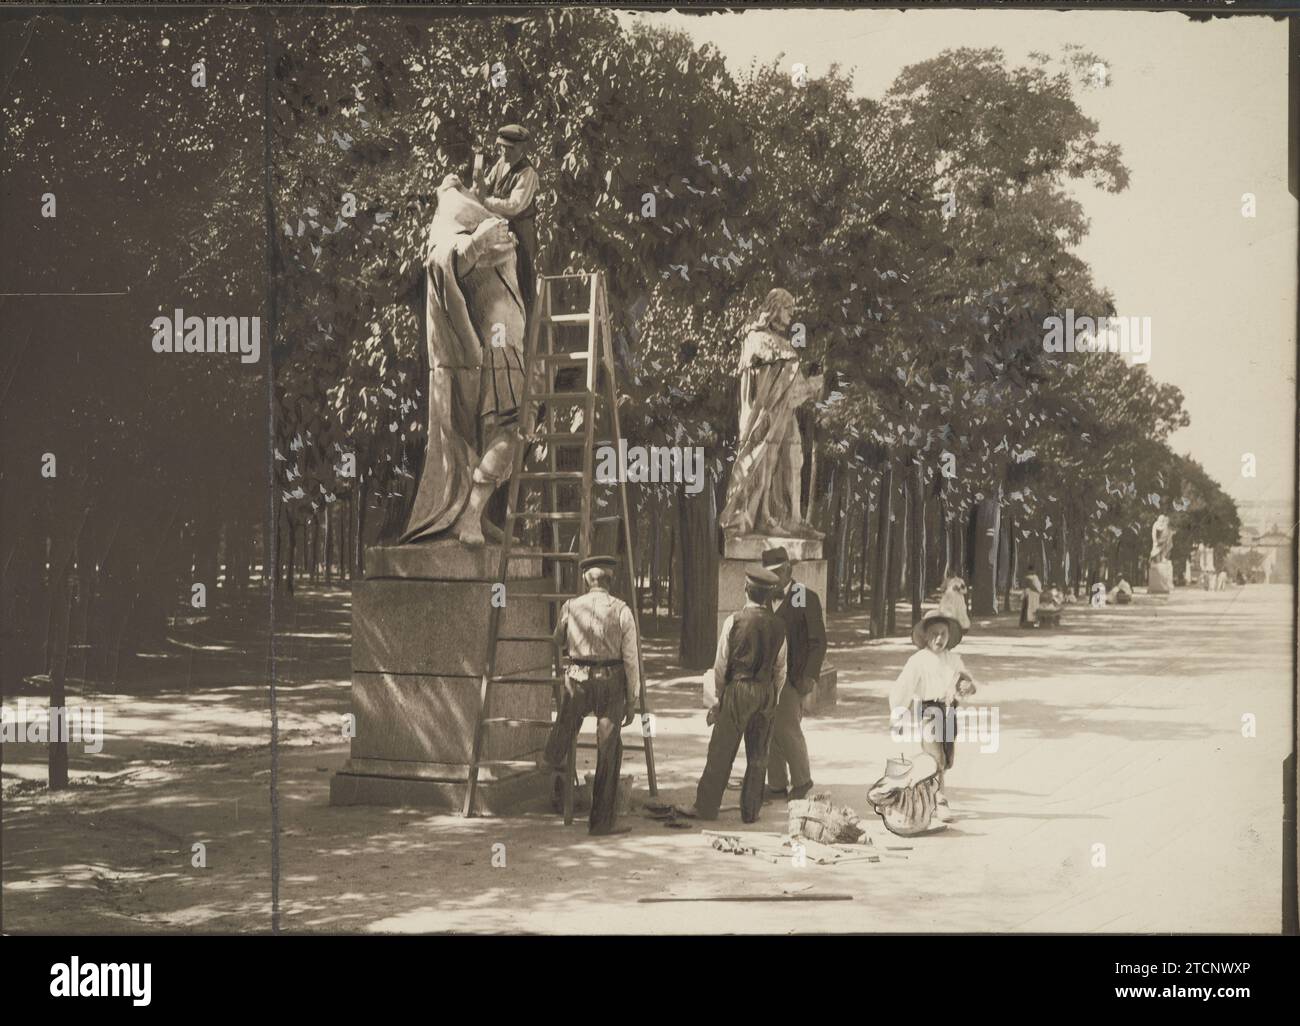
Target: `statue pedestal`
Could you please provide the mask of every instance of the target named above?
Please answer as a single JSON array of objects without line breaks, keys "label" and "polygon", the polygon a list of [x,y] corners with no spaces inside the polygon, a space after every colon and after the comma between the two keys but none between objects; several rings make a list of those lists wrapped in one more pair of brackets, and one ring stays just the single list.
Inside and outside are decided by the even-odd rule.
[{"label": "statue pedestal", "polygon": [[1150,595],[1171,595],[1174,585],[1173,564],[1167,560],[1162,562],[1149,561],[1148,573],[1147,592]]},{"label": "statue pedestal", "polygon": [[[352,599],[352,711],[357,721],[348,764],[331,779],[330,803],[417,806],[458,811],[462,806],[478,708],[492,590],[500,558],[499,546],[470,547],[451,540],[403,546],[377,546],[366,550],[366,579],[355,584]],[[476,809],[499,814],[534,798],[549,795],[549,772],[485,767],[480,770]],[[492,715],[548,720],[552,704],[552,690],[542,686],[498,684],[493,686]],[[483,759],[535,759],[546,741],[545,728],[501,727],[486,733]],[[553,650],[548,642],[500,644],[497,672],[537,676],[551,674]],[[505,606],[503,634],[547,634],[548,602],[516,599]],[[534,550],[522,549],[511,560],[509,593],[549,590],[550,581],[541,577],[541,559]]]},{"label": "statue pedestal", "polygon": [[[783,546],[794,563],[792,579],[817,594],[825,609],[827,577],[827,563],[823,556],[823,543],[820,539],[792,538],[757,534],[725,536],[723,559],[719,563],[717,627],[719,633],[727,616],[743,607],[746,600],[744,591],[746,570],[761,565],[762,551]],[[827,714],[834,709],[837,697],[837,672],[833,666],[824,663],[817,687],[802,700],[805,715]]]}]

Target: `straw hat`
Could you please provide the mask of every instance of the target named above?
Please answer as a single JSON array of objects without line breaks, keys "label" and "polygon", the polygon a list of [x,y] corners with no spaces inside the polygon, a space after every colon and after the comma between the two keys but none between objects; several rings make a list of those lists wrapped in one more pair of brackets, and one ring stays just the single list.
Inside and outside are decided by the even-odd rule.
[{"label": "straw hat", "polygon": [[954,648],[962,641],[963,632],[961,624],[955,619],[936,609],[927,611],[920,620],[912,628],[912,639],[917,648],[925,648],[925,633],[927,628],[933,624],[940,623],[947,625],[949,629],[949,637],[947,646],[949,650]]}]

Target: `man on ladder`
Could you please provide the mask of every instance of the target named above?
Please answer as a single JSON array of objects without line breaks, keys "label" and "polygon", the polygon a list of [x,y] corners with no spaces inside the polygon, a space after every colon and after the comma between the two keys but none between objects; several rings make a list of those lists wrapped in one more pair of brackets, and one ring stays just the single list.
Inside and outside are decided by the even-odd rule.
[{"label": "man on ladder", "polygon": [[634,717],[640,685],[638,659],[639,640],[633,613],[627,604],[610,593],[617,558],[599,554],[582,560],[579,565],[587,592],[563,603],[554,634],[555,643],[568,653],[562,702],[544,752],[545,763],[556,772],[555,792],[563,794],[564,776],[573,772],[570,756],[583,719],[593,712],[597,718],[597,760],[588,833],[601,836],[628,831],[615,828],[622,755],[621,728],[630,725]]}]

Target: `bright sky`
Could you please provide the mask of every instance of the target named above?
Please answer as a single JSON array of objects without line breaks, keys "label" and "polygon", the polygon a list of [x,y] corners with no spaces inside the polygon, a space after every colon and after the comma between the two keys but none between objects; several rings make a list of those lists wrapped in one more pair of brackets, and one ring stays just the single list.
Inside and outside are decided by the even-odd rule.
[{"label": "bright sky", "polygon": [[[673,12],[624,15],[683,29],[699,42],[714,43],[735,69],[781,55],[817,76],[835,62],[852,72],[861,95],[879,97],[902,68],[954,47],[999,47],[1018,64],[1034,49],[1057,55],[1065,43],[1077,43],[1108,64],[1109,85],[1078,94],[1084,111],[1099,122],[1101,139],[1119,143],[1132,177],[1128,190],[1113,196],[1090,188],[1079,192],[1093,226],[1080,251],[1098,282],[1114,294],[1119,315],[1152,317],[1150,373],[1183,389],[1192,424],[1171,439],[1174,449],[1192,454],[1239,501],[1288,500],[1294,495],[1297,207],[1287,189],[1286,24],[1266,18],[1245,16],[1199,23],[1172,12],[984,11],[810,11],[755,10],[698,17]],[[1242,217],[1242,194],[1256,196],[1256,218]],[[1244,453],[1256,456],[1257,478],[1242,477]]]}]

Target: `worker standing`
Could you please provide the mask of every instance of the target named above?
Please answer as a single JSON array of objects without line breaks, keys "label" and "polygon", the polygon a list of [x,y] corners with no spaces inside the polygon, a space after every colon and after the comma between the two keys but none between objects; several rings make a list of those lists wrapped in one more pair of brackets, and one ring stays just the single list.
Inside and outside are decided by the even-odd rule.
[{"label": "worker standing", "polygon": [[764,795],[770,722],[787,676],[787,631],[784,622],[771,611],[770,603],[781,582],[775,573],[760,567],[746,571],[746,605],[725,620],[720,634],[714,668],[719,701],[708,714],[713,725],[704,772],[699,781],[694,805],[676,809],[681,815],[709,820],[716,819],[741,740],[745,742],[746,766],[741,795],[741,820],[750,824],[759,818]]},{"label": "worker standing", "polygon": [[628,832],[624,829],[615,829],[622,751],[621,728],[632,723],[640,687],[637,629],[630,606],[610,593],[618,560],[614,557],[601,555],[582,560],[579,565],[587,592],[563,603],[554,635],[555,643],[568,653],[560,709],[546,745],[544,760],[556,773],[556,791],[563,787],[563,774],[567,774],[569,751],[586,715],[597,716],[597,760],[588,832],[594,836]]}]

